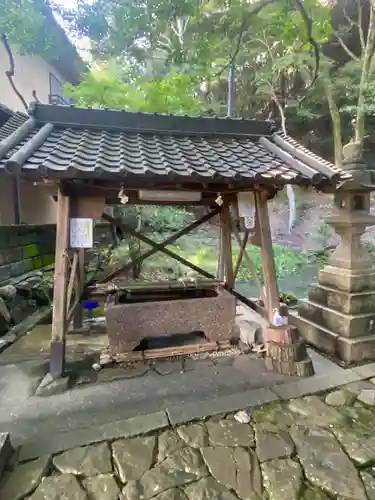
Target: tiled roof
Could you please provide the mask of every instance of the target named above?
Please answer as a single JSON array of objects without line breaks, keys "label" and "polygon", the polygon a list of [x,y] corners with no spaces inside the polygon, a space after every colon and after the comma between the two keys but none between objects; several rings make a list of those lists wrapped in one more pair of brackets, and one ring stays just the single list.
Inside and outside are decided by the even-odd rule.
[{"label": "tiled roof", "polygon": [[5,104],[0,103],[0,128],[14,113],[11,109],[4,105]]},{"label": "tiled roof", "polygon": [[349,174],[337,169],[331,164],[313,154],[288,137],[276,133],[272,123],[266,121],[180,117],[101,110],[95,110],[35,104],[32,109],[29,118],[12,117],[0,130],[0,166],[13,173],[32,174],[36,177],[83,177],[109,179],[115,177],[147,178],[157,180],[173,179],[179,182],[252,183],[270,182],[275,183],[331,183],[350,178]]},{"label": "tiled roof", "polygon": [[11,115],[0,128],[0,141],[6,138],[13,132],[19,128],[27,119],[28,118],[25,114],[18,112],[16,112]]}]

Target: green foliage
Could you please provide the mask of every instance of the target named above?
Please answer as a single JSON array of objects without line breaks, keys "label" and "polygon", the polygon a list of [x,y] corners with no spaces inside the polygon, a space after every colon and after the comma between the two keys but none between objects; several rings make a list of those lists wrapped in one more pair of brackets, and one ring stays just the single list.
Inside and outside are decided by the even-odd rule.
[{"label": "green foliage", "polygon": [[[235,54],[236,112],[238,116],[266,118],[271,111],[277,117],[284,108],[289,133],[325,157],[333,158],[332,127],[330,111],[326,97],[327,78],[332,83],[333,95],[341,116],[343,142],[353,136],[352,120],[357,115],[362,59],[339,65],[321,54],[320,75],[313,88],[309,87],[314,75],[315,61],[303,18],[293,2],[277,0],[253,15],[254,3],[240,0],[182,0],[149,0],[145,2],[121,0],[76,0],[74,9],[59,9],[73,34],[89,37],[91,50],[95,63],[104,63],[107,69],[88,74],[79,88],[67,87],[67,94],[76,98],[78,103],[85,106],[106,107],[136,111],[157,112],[194,115],[208,112],[225,115],[227,111],[227,65]],[[12,43],[18,43],[24,51],[47,54],[58,49],[46,11],[44,0],[0,1],[0,29],[7,34]],[[322,48],[332,38],[331,13],[332,3],[315,0],[304,0],[304,5],[312,19],[313,37]],[[365,96],[363,107],[370,137],[374,126],[375,106],[375,85],[371,77],[362,88]],[[116,71],[108,71],[108,64],[115,66]],[[346,29],[345,40],[352,36]]]},{"label": "green foliage", "polygon": [[[271,111],[278,116],[279,110],[276,101],[282,103],[287,115],[289,132],[297,138],[306,140],[306,145],[318,147],[323,143],[322,152],[325,156],[332,147],[331,141],[321,142],[331,136],[329,111],[325,98],[323,81],[318,83],[316,92],[305,92],[314,75],[315,62],[311,45],[307,41],[306,25],[299,11],[289,1],[279,0],[266,6],[256,15],[252,15],[253,3],[236,0],[204,0],[200,2],[193,0],[150,0],[146,3],[121,0],[78,0],[76,10],[62,13],[75,33],[90,37],[94,57],[106,63],[115,61],[124,71],[115,75],[101,71],[87,77],[80,87],[68,89],[69,95],[76,97],[80,104],[133,110],[195,115],[207,111],[224,116],[227,112],[227,67],[230,59],[235,53],[236,114],[242,117],[267,117]],[[304,4],[313,20],[313,36],[321,46],[332,36],[330,21],[330,4],[314,0],[305,0]]]},{"label": "green foliage", "polygon": [[[297,274],[307,263],[306,257],[300,253],[278,245],[274,245],[273,250],[277,277],[278,279]],[[258,277],[261,281],[263,278],[260,249],[256,247],[251,247],[250,256],[256,268]],[[245,281],[251,279],[251,271],[245,260],[242,261],[238,276],[238,280],[244,280]],[[235,264],[239,250],[234,250],[234,262]]]},{"label": "green foliage", "polygon": [[[180,239],[176,244],[167,246],[167,248],[199,267],[200,267],[214,275],[216,274],[218,259],[218,244],[217,240],[211,241],[208,234],[199,233],[196,236],[190,235]],[[151,280],[156,279],[174,279],[186,277],[196,277],[197,273],[159,252],[157,254],[145,260],[142,266],[142,278]],[[305,255],[274,244],[274,252],[277,277],[282,278],[298,274],[307,263],[307,259]],[[260,253],[259,249],[255,247],[250,247],[249,252],[257,271],[258,278],[262,281],[263,277]],[[115,262],[125,262],[129,260],[129,251],[125,242],[115,251],[114,256]],[[238,276],[238,281],[244,281],[253,280],[252,273],[245,259],[242,261]],[[233,264],[237,259],[239,250],[237,247],[233,249]],[[160,235],[161,239],[165,238],[166,234]]]},{"label": "green foliage", "polygon": [[174,207],[164,206],[166,207],[148,206],[144,206],[140,208],[140,212],[142,220],[142,226],[146,229],[158,233],[164,233],[177,231],[182,229],[186,225],[193,220],[192,214],[183,209]]},{"label": "green foliage", "polygon": [[0,0],[0,33],[4,33],[11,44],[16,44],[20,49],[22,53],[26,53],[48,55],[52,49],[54,35],[53,28],[46,16],[46,4],[45,0],[23,0],[19,1],[11,0]]},{"label": "green foliage", "polygon": [[139,112],[160,112],[168,114],[183,114],[196,115],[202,113],[205,105],[198,99],[196,79],[187,75],[174,73],[166,77],[156,77],[150,80],[139,78],[130,83],[125,83],[113,71],[103,70],[98,70],[87,74],[82,82],[78,87],[67,83],[64,90],[67,96],[74,97],[78,105],[102,108],[120,109]]}]

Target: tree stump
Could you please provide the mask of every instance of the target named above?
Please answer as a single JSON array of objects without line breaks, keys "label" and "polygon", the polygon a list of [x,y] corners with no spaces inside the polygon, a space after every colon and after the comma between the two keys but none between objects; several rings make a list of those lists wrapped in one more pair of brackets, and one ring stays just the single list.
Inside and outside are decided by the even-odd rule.
[{"label": "tree stump", "polygon": [[300,337],[296,328],[292,326],[284,326],[278,327],[270,326],[265,331],[265,338],[267,350],[265,361],[267,369],[285,375],[294,375],[302,377],[312,376],[314,372],[313,364],[307,353],[305,342]]}]

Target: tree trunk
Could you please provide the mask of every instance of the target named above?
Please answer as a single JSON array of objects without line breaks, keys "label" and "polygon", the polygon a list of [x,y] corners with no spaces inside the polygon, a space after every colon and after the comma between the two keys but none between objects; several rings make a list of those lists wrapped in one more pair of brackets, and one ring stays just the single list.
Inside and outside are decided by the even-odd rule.
[{"label": "tree trunk", "polygon": [[338,107],[333,97],[332,88],[332,82],[329,76],[325,81],[324,86],[326,97],[328,104],[331,119],[333,135],[334,143],[334,150],[335,166],[341,169],[342,165],[342,159],[343,155],[342,150],[341,123],[341,119]]}]

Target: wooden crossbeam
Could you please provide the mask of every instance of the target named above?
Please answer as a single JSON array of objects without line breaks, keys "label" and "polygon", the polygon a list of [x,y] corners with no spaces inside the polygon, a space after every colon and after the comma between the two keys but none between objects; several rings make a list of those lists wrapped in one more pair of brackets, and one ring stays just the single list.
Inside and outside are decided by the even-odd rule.
[{"label": "wooden crossbeam", "polygon": [[[102,279],[101,278],[100,283],[105,283],[124,273],[140,262],[160,251],[168,245],[173,244],[176,240],[190,232],[211,219],[221,212],[221,207],[218,206],[211,210],[209,213],[172,235],[161,243],[148,243],[152,248],[152,249],[142,254],[133,261],[110,273]],[[133,230],[120,221],[115,220],[115,219],[107,214],[103,213],[102,218],[110,223],[119,227],[129,234],[131,234],[128,229]],[[144,241],[137,234],[132,234],[142,241]]]}]

